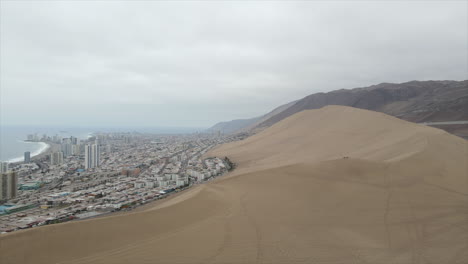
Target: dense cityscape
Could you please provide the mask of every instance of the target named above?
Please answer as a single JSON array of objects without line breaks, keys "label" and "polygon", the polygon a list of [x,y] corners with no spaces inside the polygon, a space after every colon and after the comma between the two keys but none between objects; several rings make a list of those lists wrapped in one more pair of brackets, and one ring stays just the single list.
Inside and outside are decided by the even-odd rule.
[{"label": "dense cityscape", "polygon": [[56,135],[52,137],[45,135],[39,136],[35,134],[28,135],[27,141],[48,143],[49,147],[45,153],[32,157],[30,152],[24,152],[24,162],[11,163],[1,162],[0,167],[0,232],[11,232],[17,230],[78,219],[88,218],[123,210],[130,210],[140,205],[162,198],[218,176],[232,169],[234,165],[225,157],[204,157],[205,153],[216,145],[241,139],[246,135],[224,136],[220,133],[180,135],[162,135],[144,134],[136,133],[96,133],[81,141],[77,137],[61,138]]}]

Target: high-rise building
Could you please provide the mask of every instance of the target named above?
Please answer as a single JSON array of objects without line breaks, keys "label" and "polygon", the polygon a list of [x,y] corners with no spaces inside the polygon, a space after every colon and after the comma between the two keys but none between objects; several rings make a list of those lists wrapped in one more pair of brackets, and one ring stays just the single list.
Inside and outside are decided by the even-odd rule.
[{"label": "high-rise building", "polygon": [[0,174],[0,200],[4,200],[3,201],[15,198],[17,194],[17,176],[16,172],[11,172],[7,173],[4,173]]},{"label": "high-rise building", "polygon": [[86,169],[99,167],[100,163],[100,146],[97,144],[93,144],[91,145],[86,145],[85,148],[85,167]]},{"label": "high-rise building", "polygon": [[6,173],[8,171],[9,167],[9,163],[5,162],[0,162],[0,173]]},{"label": "high-rise building", "polygon": [[70,141],[68,140],[66,141],[64,141],[66,142],[61,144],[61,149],[63,153],[64,157],[68,157],[68,156],[72,155],[72,144],[68,142]]},{"label": "high-rise building", "polygon": [[71,144],[76,145],[78,143],[78,139],[75,137],[71,136],[70,139]]},{"label": "high-rise building", "polygon": [[91,145],[85,145],[85,169],[88,169],[93,167],[92,164],[92,156]]},{"label": "high-rise building", "polygon": [[52,153],[50,157],[50,161],[51,165],[59,165],[63,163],[63,152],[56,152]]},{"label": "high-rise building", "polygon": [[95,167],[99,167],[100,163],[100,146],[98,144],[94,144],[92,147],[93,153],[93,158]]},{"label": "high-rise building", "polygon": [[81,153],[81,146],[79,144],[76,144],[72,145],[72,151],[71,149],[72,154],[70,155],[79,156]]},{"label": "high-rise building", "polygon": [[30,163],[31,161],[31,154],[28,150],[27,152],[24,152],[24,162],[26,163]]}]

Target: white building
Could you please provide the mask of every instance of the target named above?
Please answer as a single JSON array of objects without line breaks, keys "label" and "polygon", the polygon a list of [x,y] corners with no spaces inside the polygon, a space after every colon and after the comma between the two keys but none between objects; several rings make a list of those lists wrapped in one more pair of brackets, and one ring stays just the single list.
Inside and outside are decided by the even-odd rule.
[{"label": "white building", "polygon": [[203,181],[205,179],[205,175],[201,172],[194,170],[187,170],[187,174],[193,177],[196,177],[198,181]]},{"label": "white building", "polygon": [[92,164],[92,154],[91,147],[90,145],[86,145],[85,148],[85,169],[88,169],[93,167]]},{"label": "white building", "polygon": [[155,184],[156,186],[155,182],[151,181],[147,181],[146,180],[145,185],[147,188],[152,188],[156,187]]},{"label": "white building", "polygon": [[100,163],[100,147],[98,144],[94,144],[92,145],[86,145],[85,148],[85,168],[87,169],[99,167]]},{"label": "white building", "polygon": [[81,146],[78,144],[74,144],[76,145],[72,145],[72,155],[77,156],[79,156],[81,153]]},{"label": "white building", "polygon": [[145,182],[139,181],[137,183],[136,181],[134,185],[135,187],[136,188],[141,188],[145,187]]},{"label": "white building", "polygon": [[168,181],[161,181],[159,182],[158,182],[160,187],[166,187],[170,185],[170,182]]},{"label": "white building", "polygon": [[99,167],[100,163],[100,146],[97,144],[93,144],[92,147],[92,152],[94,164],[95,167]]},{"label": "white building", "polygon": [[176,181],[176,185],[177,187],[184,186],[188,184],[188,178],[186,177],[179,177]]},{"label": "white building", "polygon": [[50,161],[51,165],[59,165],[63,163],[63,152],[55,152],[50,155]]},{"label": "white building", "polygon": [[158,182],[161,181],[166,181],[167,180],[166,176],[162,175],[158,175],[160,176],[156,176],[156,178]]}]

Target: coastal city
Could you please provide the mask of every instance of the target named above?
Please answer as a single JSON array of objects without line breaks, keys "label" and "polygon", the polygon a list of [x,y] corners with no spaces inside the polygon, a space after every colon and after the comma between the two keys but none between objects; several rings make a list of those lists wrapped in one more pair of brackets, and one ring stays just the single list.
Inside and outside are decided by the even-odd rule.
[{"label": "coastal city", "polygon": [[100,216],[118,211],[129,210],[152,201],[165,198],[172,194],[176,193],[219,176],[232,169],[235,165],[226,157],[205,157],[208,150],[217,145],[246,138],[243,134],[224,136],[220,132],[210,133],[197,133],[186,135],[159,135],[135,133],[96,133],[83,140],[73,137],[61,138],[57,136],[30,134],[25,141],[46,143],[48,147],[46,151],[36,156],[31,156],[31,152],[24,152],[24,161],[12,163],[0,162],[0,233],[10,232],[45,225]]}]

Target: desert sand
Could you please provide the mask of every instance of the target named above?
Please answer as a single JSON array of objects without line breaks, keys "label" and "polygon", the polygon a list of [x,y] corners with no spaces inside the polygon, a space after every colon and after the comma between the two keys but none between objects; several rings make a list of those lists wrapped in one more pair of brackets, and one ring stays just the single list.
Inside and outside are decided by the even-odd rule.
[{"label": "desert sand", "polygon": [[410,123],[381,113],[340,106],[329,106],[321,109],[300,112],[245,140],[221,146],[213,150],[210,155],[227,156],[238,165],[234,172],[215,181],[195,187],[185,193],[141,211],[108,217],[41,227],[0,236],[0,263],[247,263],[468,263],[468,142],[438,129]]}]

